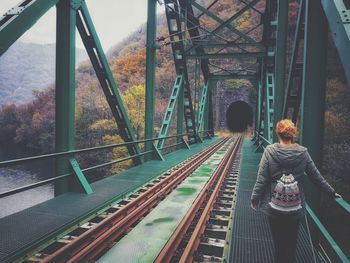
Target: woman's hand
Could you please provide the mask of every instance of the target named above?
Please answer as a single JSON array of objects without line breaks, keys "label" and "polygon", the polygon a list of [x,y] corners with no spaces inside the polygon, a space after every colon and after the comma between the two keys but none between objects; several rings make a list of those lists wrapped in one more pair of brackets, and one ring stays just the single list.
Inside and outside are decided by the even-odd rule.
[{"label": "woman's hand", "polygon": [[334,198],[342,198],[342,196],[340,194],[336,193],[334,194]]},{"label": "woman's hand", "polygon": [[257,210],[258,202],[252,200],[251,203],[251,207],[253,210]]}]

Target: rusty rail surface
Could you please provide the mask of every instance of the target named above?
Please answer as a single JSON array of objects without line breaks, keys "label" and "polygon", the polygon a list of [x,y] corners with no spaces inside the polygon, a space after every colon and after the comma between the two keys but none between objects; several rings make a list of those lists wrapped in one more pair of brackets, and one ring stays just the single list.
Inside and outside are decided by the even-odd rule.
[{"label": "rusty rail surface", "polygon": [[82,234],[74,238],[68,243],[59,249],[44,258],[41,262],[88,262],[95,259],[100,253],[107,249],[120,237],[129,231],[131,227],[143,218],[147,213],[179,184],[224,144],[229,139],[225,138],[207,149],[201,152],[195,157],[183,166],[176,170],[141,194],[114,213],[109,215],[100,222]]},{"label": "rusty rail surface", "polygon": [[[208,197],[209,198],[199,220],[181,257],[180,262],[192,262],[194,253],[197,249],[200,242],[200,238],[204,231],[206,224],[215,201],[219,193],[222,184],[230,168],[242,141],[242,135],[235,142],[231,149],[227,153],[216,169],[214,173],[193,204],[191,208],[174,233],[168,241],[154,262],[161,263],[171,262],[171,261],[191,224],[200,208]],[[214,187],[212,193],[210,190]]]}]

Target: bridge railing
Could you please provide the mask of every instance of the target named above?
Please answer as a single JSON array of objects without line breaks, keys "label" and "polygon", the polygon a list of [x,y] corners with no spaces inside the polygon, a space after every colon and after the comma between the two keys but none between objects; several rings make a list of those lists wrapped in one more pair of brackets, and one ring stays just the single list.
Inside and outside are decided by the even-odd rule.
[{"label": "bridge railing", "polygon": [[[113,149],[114,148],[125,147],[132,144],[141,144],[147,142],[155,142],[160,140],[167,139],[183,137],[188,135],[188,133],[184,133],[182,134],[175,135],[132,141],[134,142],[128,142],[116,144],[112,144],[100,146],[68,151],[35,156],[22,158],[3,161],[0,162],[0,168],[6,168],[17,165],[21,165],[36,161],[42,161],[59,157],[70,157],[75,154],[81,154],[93,152],[101,150]],[[48,184],[53,183],[62,179],[73,175],[73,172],[69,172],[52,177],[48,179],[42,180],[38,182],[19,187],[6,191],[0,193],[0,198],[2,198],[16,194],[25,191]],[[115,164],[121,163],[131,159],[143,156],[147,154],[155,153],[159,150],[177,146],[188,143],[184,140],[180,140],[182,141],[173,144],[167,145],[163,147],[158,149],[155,147],[151,150],[142,152],[138,154],[133,155],[123,158],[88,167],[80,170],[82,172],[87,172],[96,169]],[[201,137],[210,137],[210,130],[198,132],[204,135]]]},{"label": "bridge railing", "polygon": [[[334,254],[343,262],[350,262],[349,258],[347,256],[340,247],[329,232],[324,225],[317,216],[316,214],[306,202],[306,211],[321,234],[323,238],[331,248]],[[337,203],[343,212],[348,216],[350,216],[350,204],[343,199],[341,198],[334,198],[333,200]],[[271,142],[261,135],[254,131],[254,135],[253,140],[254,140],[258,143],[259,147],[265,148],[268,145],[272,144]]]}]

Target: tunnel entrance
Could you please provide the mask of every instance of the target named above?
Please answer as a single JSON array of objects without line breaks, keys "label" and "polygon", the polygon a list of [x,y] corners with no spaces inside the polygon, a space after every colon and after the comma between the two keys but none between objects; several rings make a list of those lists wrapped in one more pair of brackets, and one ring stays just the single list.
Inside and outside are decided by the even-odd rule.
[{"label": "tunnel entrance", "polygon": [[247,130],[248,126],[251,126],[253,121],[253,112],[251,107],[246,102],[242,101],[237,101],[232,103],[231,103],[226,112],[226,124],[228,129],[232,132],[242,132]]}]

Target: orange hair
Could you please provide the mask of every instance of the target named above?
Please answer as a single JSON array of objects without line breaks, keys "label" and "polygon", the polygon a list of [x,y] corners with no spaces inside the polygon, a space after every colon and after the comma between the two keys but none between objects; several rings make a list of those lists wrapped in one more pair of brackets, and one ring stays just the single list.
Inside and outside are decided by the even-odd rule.
[{"label": "orange hair", "polygon": [[279,121],[276,126],[276,133],[283,139],[292,139],[296,137],[297,135],[297,129],[295,125],[291,120],[287,119],[282,119],[284,120]]}]

